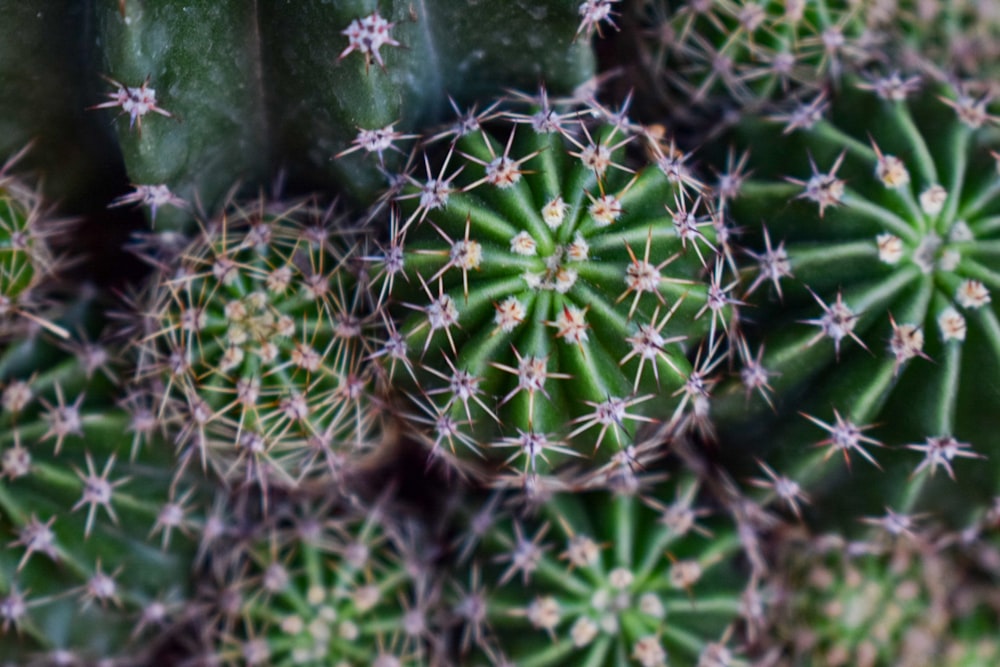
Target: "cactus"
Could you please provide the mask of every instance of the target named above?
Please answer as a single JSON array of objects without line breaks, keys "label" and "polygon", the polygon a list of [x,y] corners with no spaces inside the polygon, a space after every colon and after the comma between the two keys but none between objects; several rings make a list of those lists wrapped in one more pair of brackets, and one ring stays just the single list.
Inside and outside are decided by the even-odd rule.
[{"label": "cactus", "polygon": [[1000,21],[992,3],[967,0],[952,2],[898,0],[855,2],[840,0],[725,0],[650,0],[636,5],[635,15],[629,17],[632,29],[644,35],[636,44],[644,72],[653,80],[646,95],[668,105],[668,111],[680,110],[703,115],[697,108],[716,105],[764,109],[792,95],[801,98],[842,85],[845,76],[856,75],[861,68],[875,64],[890,69],[922,67],[936,71],[942,76],[957,74],[986,78],[995,75],[996,38],[1000,33]]},{"label": "cactus", "polygon": [[[76,338],[57,347],[41,334],[6,347],[0,360],[0,425],[0,537],[5,547],[0,553],[0,655],[19,664],[94,664],[98,659],[145,665],[158,637],[190,611],[185,604],[192,573],[195,488],[174,479],[169,451],[157,437],[155,419],[136,394],[130,394],[121,406],[116,404],[117,363],[107,347]],[[80,321],[71,313],[62,325]]]},{"label": "cactus", "polygon": [[10,159],[0,170],[0,344],[25,331],[25,325],[32,324],[47,326],[62,336],[66,333],[37,314],[41,307],[40,286],[56,272],[57,262],[49,241],[52,236],[65,230],[65,223],[53,218],[38,190],[30,186],[12,173],[15,163],[28,151],[26,147]]},{"label": "cactus", "polygon": [[429,564],[420,553],[421,536],[392,521],[384,500],[372,508],[334,502],[300,503],[284,512],[275,512],[246,555],[231,566],[227,581],[238,597],[238,611],[227,621],[224,613],[221,627],[231,621],[234,627],[223,631],[219,641],[218,658],[222,665],[270,665],[274,664],[355,666],[370,665],[406,667],[433,664],[436,649],[433,612],[436,593]]},{"label": "cactus", "polygon": [[946,665],[958,667],[990,664],[990,655],[997,656],[994,638],[985,629],[995,623],[987,595],[979,582],[966,578],[958,547],[917,532],[893,535],[883,532],[852,543],[832,534],[809,538],[794,534],[782,538],[775,579],[766,591],[775,602],[769,613],[772,625],[766,633],[768,643],[781,648],[782,658],[774,664],[785,666],[820,664],[829,665],[890,666]]},{"label": "cactus", "polygon": [[[709,331],[721,335],[729,310],[724,286],[701,281],[703,270],[716,270],[713,218],[696,192],[701,185],[674,145],[662,145],[620,118],[618,124],[586,122],[584,112],[551,105],[543,92],[540,106],[525,114],[503,113],[485,130],[493,110],[472,118],[439,136],[454,138],[445,148],[416,156],[418,175],[408,174],[394,202],[400,209],[390,215],[391,238],[375,263],[376,282],[387,297],[391,332],[380,353],[397,381],[413,399],[412,414],[425,428],[432,453],[459,462],[509,467],[518,479],[551,472],[571,458],[594,458],[597,465],[644,439],[644,426],[655,420],[672,427],[689,416],[700,399],[704,364],[694,370],[684,355]],[[644,145],[656,161],[633,159],[627,149]]]},{"label": "cactus", "polygon": [[[778,128],[749,120],[742,128],[751,154],[742,164],[754,177],[729,171],[727,181],[735,184],[726,205],[736,223],[752,230],[745,284],[757,307],[737,348],[743,365],[726,401],[716,406],[715,415],[727,425],[720,440],[746,464],[752,454],[764,459],[757,482],[795,511],[799,492],[830,496],[849,474],[855,491],[839,498],[854,505],[840,520],[885,510],[906,515],[923,508],[960,523],[996,491],[994,465],[982,458],[997,453],[996,387],[987,380],[1000,363],[1000,329],[990,291],[997,286],[995,250],[1000,181],[990,130],[995,119],[968,86],[953,91],[933,85],[918,93],[918,79],[893,75],[864,82],[831,101],[821,97],[779,117]],[[785,158],[777,165],[763,149],[781,145]]]},{"label": "cactus", "polygon": [[[290,7],[264,3],[200,1],[182,6],[169,2],[100,0],[97,13],[108,84],[106,99],[94,106],[111,108],[119,114],[118,128],[136,201],[149,204],[148,187],[163,188],[157,201],[175,205],[161,210],[162,224],[181,224],[185,210],[198,199],[212,212],[237,180],[257,184],[286,168],[297,178],[361,195],[382,187],[379,164],[394,157],[390,147],[396,138],[437,120],[448,110],[449,95],[462,105],[512,86],[534,85],[540,76],[565,93],[592,75],[593,59],[585,40],[573,41],[577,20],[574,3],[560,0],[541,2],[494,2],[474,8],[458,2],[351,1],[332,4],[315,0]],[[378,161],[357,154],[331,161],[334,154],[377,151]]]},{"label": "cactus", "polygon": [[741,547],[731,524],[707,516],[712,510],[702,506],[697,482],[679,473],[677,480],[647,488],[619,484],[616,491],[555,491],[538,506],[537,512],[521,515],[503,510],[504,500],[498,495],[467,520],[460,536],[465,565],[454,587],[452,612],[461,628],[456,641],[465,655],[480,655],[479,662],[466,660],[461,664],[522,664],[540,667],[570,664],[601,666],[736,665],[736,649],[727,645],[745,609],[743,602],[751,578],[735,564]]},{"label": "cactus", "polygon": [[365,286],[357,280],[359,259],[333,209],[321,210],[310,203],[274,204],[262,198],[245,206],[232,205],[218,221],[213,222],[180,254],[179,267],[162,272],[149,290],[141,374],[160,396],[158,409],[177,434],[177,444],[185,466],[193,460],[227,482],[290,486],[312,476],[337,481],[382,443],[386,413],[380,398],[382,389],[377,367],[369,363],[373,322]]}]

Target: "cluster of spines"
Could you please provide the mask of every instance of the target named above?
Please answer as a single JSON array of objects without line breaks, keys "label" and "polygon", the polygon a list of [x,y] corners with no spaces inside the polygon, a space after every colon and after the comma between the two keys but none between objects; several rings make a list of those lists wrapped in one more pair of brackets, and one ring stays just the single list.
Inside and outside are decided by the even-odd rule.
[{"label": "cluster of spines", "polygon": [[262,200],[235,207],[210,224],[182,251],[175,266],[168,264],[159,274],[148,297],[140,376],[159,389],[158,412],[174,427],[182,459],[209,468],[225,481],[293,487],[312,476],[342,482],[346,471],[379,446],[383,433],[382,379],[369,359],[373,352],[372,313],[356,247],[331,210],[321,210],[306,202],[275,205]]},{"label": "cluster of spines", "polygon": [[[387,208],[391,238],[376,255],[372,273],[390,320],[390,335],[379,355],[389,363],[398,382],[409,383],[417,420],[426,424],[431,451],[449,459],[500,461],[522,480],[555,469],[569,458],[597,458],[600,463],[642,441],[644,426],[655,412],[666,431],[700,419],[722,333],[727,329],[731,303],[718,215],[705,204],[704,187],[682,153],[658,131],[629,123],[625,112],[553,104],[543,92],[526,114],[492,109],[466,115],[415,153],[417,167],[399,177]],[[707,332],[710,340],[692,369],[684,354]],[[642,146],[645,154],[636,169],[627,149]]]}]

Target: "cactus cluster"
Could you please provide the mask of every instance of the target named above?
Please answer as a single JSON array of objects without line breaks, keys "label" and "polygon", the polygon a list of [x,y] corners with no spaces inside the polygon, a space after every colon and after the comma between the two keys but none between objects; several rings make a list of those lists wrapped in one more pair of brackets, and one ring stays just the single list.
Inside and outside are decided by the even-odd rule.
[{"label": "cactus cluster", "polygon": [[67,9],[52,0],[0,6],[0,480],[0,664],[123,667],[216,665],[700,667],[923,664],[986,667],[999,661],[1000,388],[1000,107],[996,102],[1000,11],[988,0],[543,0],[370,0],[249,3],[239,0],[92,0]]}]

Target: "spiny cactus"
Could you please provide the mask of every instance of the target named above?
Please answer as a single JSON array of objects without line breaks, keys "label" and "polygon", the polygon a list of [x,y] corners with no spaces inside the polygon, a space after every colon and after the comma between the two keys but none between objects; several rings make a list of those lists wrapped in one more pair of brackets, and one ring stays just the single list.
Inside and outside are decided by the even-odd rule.
[{"label": "spiny cactus", "polygon": [[[196,197],[212,210],[236,180],[260,183],[281,169],[291,169],[293,176],[356,193],[370,192],[383,185],[377,167],[394,156],[388,145],[416,128],[440,120],[449,109],[449,96],[466,105],[482,96],[499,94],[505,86],[533,85],[540,77],[566,93],[593,74],[593,58],[585,40],[574,41],[576,3],[559,0],[540,2],[489,2],[472,7],[466,2],[442,1],[416,3],[400,0],[297,3],[295,7],[238,0],[202,0],[184,5],[162,0],[102,0],[96,4],[109,97],[95,106],[113,108],[122,116],[118,126],[130,178],[136,186],[134,201],[194,205]],[[163,206],[160,220],[168,224],[185,218]],[[331,157],[361,149],[360,153],[336,160]],[[366,152],[378,152],[378,161],[365,159]]]},{"label": "spiny cactus", "polygon": [[219,657],[222,665],[283,665],[407,667],[434,664],[438,644],[432,618],[437,591],[420,532],[408,530],[390,516],[384,502],[373,507],[347,506],[334,502],[300,504],[283,512],[275,512],[244,558],[231,567],[229,584],[239,600],[230,619],[222,615]]},{"label": "spiny cactus", "polygon": [[728,172],[728,211],[748,232],[746,290],[759,308],[747,312],[747,338],[736,345],[742,361],[739,385],[714,414],[729,425],[720,439],[726,452],[765,457],[758,482],[795,511],[803,485],[827,495],[850,475],[854,491],[836,494],[864,515],[884,510],[906,514],[920,508],[961,520],[995,493],[997,386],[987,379],[1000,370],[1000,325],[991,291],[996,288],[1000,175],[991,127],[997,120],[971,88],[919,90],[919,80],[893,75],[860,83],[833,101],[820,97],[783,116],[767,130],[764,123],[747,121],[741,134],[749,144],[750,158],[730,161],[739,168]]},{"label": "spiny cactus", "polygon": [[223,480],[261,485],[294,486],[304,478],[317,476],[340,481],[342,473],[377,448],[385,434],[386,413],[378,397],[381,390],[376,366],[370,365],[372,325],[365,282],[358,282],[358,258],[332,209],[321,210],[309,203],[277,204],[262,199],[244,206],[232,205],[219,221],[212,222],[182,253],[178,268],[165,270],[149,291],[141,373],[161,396],[157,410],[177,430],[177,444],[185,462],[209,468]]},{"label": "spiny cactus", "polygon": [[469,517],[461,532],[464,573],[453,587],[453,614],[460,630],[457,640],[463,653],[480,661],[467,659],[461,664],[528,665],[539,667],[572,664],[623,667],[636,664],[646,667],[743,664],[729,641],[744,611],[744,595],[750,583],[750,575],[736,565],[741,547],[732,526],[707,516],[712,511],[700,505],[698,484],[684,474],[675,480],[643,489],[627,486],[611,491],[555,492],[537,507],[537,513],[518,514],[504,511],[502,497],[496,497]]},{"label": "spiny cactus", "polygon": [[926,539],[918,533],[891,535],[885,533],[860,541],[848,541],[834,534],[805,539],[801,534],[782,537],[774,576],[766,593],[774,602],[769,612],[772,624],[764,634],[766,643],[781,647],[781,658],[771,665],[856,665],[860,667],[942,665],[957,667],[992,664],[989,655],[996,650],[989,632],[983,632],[996,612],[989,609],[988,598],[980,583],[965,579],[958,548]]},{"label": "spiny cactus", "polygon": [[[377,289],[388,297],[388,313],[395,323],[380,353],[414,402],[413,418],[424,424],[433,454],[495,467],[504,463],[521,479],[552,471],[570,458],[594,458],[599,464],[643,439],[643,427],[654,420],[672,426],[696,411],[703,398],[705,363],[693,369],[686,356],[707,332],[720,336],[729,312],[725,287],[701,278],[708,270],[720,276],[713,216],[698,194],[701,186],[682,153],[649,137],[618,116],[616,124],[585,118],[598,110],[570,111],[550,104],[543,92],[541,104],[528,113],[472,114],[438,138],[453,140],[445,149],[419,154],[394,200],[400,210],[390,217],[391,237],[375,265]],[[630,148],[652,152],[653,159],[633,159]]]},{"label": "spiny cactus", "polygon": [[991,64],[996,55],[995,41],[1000,32],[1000,17],[991,3],[968,0],[953,2],[898,0],[876,0],[857,2],[842,0],[649,0],[637,4],[632,28],[645,34],[637,43],[644,66],[655,81],[648,92],[650,97],[661,96],[673,107],[712,106],[766,107],[789,96],[803,96],[842,86],[843,76],[857,73],[860,67],[877,63],[888,68],[929,68],[943,75],[958,73],[986,78],[992,75]]},{"label": "spiny cactus", "polygon": [[0,168],[0,343],[23,330],[29,322],[51,327],[51,323],[35,314],[40,306],[38,288],[45,279],[51,277],[56,267],[56,260],[49,244],[49,238],[65,226],[52,218],[43,201],[41,194],[12,173],[15,163],[28,151],[26,147]]},{"label": "spiny cactus", "polygon": [[639,4],[639,22],[645,26],[645,38],[639,43],[645,67],[650,70],[657,83],[655,88],[681,91],[680,95],[666,95],[683,106],[734,102],[747,106],[758,106],[804,89],[816,91],[874,56],[878,38],[866,29],[862,4],[833,0],[794,0],[789,2],[746,0],[653,0]]},{"label": "spiny cactus", "polygon": [[7,346],[0,361],[0,539],[5,546],[0,552],[0,655],[19,664],[93,664],[102,659],[118,664],[146,664],[155,637],[185,614],[193,552],[192,533],[197,529],[195,488],[174,479],[169,448],[157,438],[155,419],[135,394],[117,406],[116,363],[108,347],[76,339],[61,344],[70,354],[38,337]]}]

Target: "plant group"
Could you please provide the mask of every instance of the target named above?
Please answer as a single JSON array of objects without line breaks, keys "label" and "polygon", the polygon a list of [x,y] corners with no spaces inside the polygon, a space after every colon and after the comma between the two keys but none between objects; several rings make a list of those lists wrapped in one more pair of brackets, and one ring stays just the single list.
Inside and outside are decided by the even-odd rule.
[{"label": "plant group", "polygon": [[991,665],[997,662],[1000,425],[1000,117],[996,66],[1000,13],[987,2],[698,0],[380,1],[249,3],[238,0],[97,0],[69,10],[51,1],[1,4],[7,21],[0,28],[0,516],[0,663],[124,667],[199,665],[730,667],[746,665]]}]

